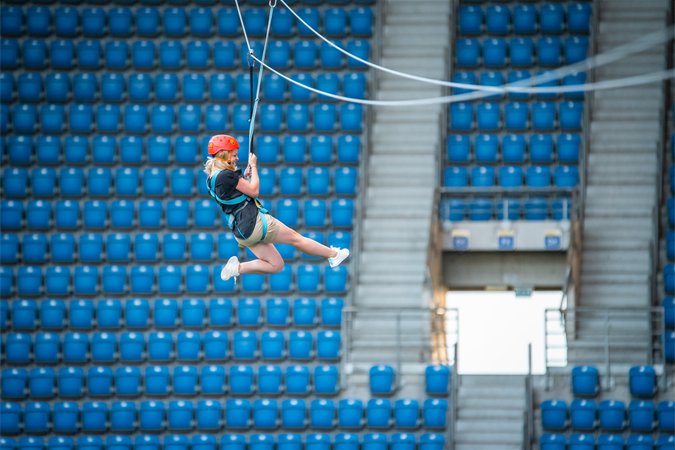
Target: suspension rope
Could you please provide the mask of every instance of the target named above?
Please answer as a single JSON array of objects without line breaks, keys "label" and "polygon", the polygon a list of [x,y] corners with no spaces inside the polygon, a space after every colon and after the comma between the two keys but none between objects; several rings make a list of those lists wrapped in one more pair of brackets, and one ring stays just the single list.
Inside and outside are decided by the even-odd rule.
[{"label": "suspension rope", "polygon": [[648,49],[657,44],[671,40],[675,35],[675,25],[643,36],[635,40],[617,47],[605,53],[596,55],[583,61],[559,68],[534,77],[505,85],[501,87],[459,83],[423,77],[387,68],[363,59],[345,50],[322,35],[313,28],[288,5],[285,0],[279,0],[291,13],[298,21],[304,25],[314,34],[329,45],[347,56],[372,68],[398,76],[426,83],[470,90],[490,91],[494,93],[521,92],[525,91],[509,91],[513,87],[520,87],[534,85],[562,78],[569,74],[582,71],[588,71],[593,68],[608,64],[624,58],[629,55]]},{"label": "suspension rope", "polygon": [[[269,38],[274,9],[278,0],[269,0],[270,10],[267,25],[264,43],[260,60],[257,58],[253,49],[250,44],[245,30],[245,26],[239,5],[239,0],[235,0],[236,5],[240,21],[248,49],[250,85],[250,100],[248,146],[248,150],[249,154],[253,153],[253,138],[255,126],[255,119],[260,99],[259,95],[263,77],[263,68],[267,66],[264,64]],[[260,64],[257,83],[256,82],[255,97],[253,90],[253,70],[256,60]]]},{"label": "suspension rope", "polygon": [[[255,59],[268,70],[276,74],[289,82],[309,91],[342,101],[373,106],[414,106],[463,102],[493,96],[494,92],[483,92],[477,91],[461,94],[446,96],[404,100],[372,100],[347,97],[323,91],[301,83],[287,76],[256,58]],[[557,93],[580,92],[614,89],[645,84],[675,78],[675,69],[652,73],[591,83],[563,86],[558,86],[531,88],[514,88],[513,93]],[[500,93],[506,92],[503,89]]]}]

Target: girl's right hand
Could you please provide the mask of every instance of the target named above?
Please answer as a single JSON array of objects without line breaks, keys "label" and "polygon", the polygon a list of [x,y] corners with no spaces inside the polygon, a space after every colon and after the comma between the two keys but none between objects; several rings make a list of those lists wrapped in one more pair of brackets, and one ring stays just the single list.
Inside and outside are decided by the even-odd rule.
[{"label": "girl's right hand", "polygon": [[249,156],[248,165],[251,166],[257,166],[257,156],[253,153],[252,152]]}]

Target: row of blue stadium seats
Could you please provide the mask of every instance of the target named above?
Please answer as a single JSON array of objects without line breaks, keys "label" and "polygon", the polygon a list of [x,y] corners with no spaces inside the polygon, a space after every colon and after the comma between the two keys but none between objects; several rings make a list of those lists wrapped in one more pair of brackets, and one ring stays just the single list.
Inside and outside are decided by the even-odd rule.
[{"label": "row of blue stadium seats", "polygon": [[445,443],[444,433],[423,433],[418,436],[405,432],[388,435],[383,433],[366,433],[361,436],[354,433],[338,433],[333,436],[321,433],[298,434],[294,433],[282,433],[276,436],[269,434],[251,434],[247,441],[246,436],[241,434],[226,434],[222,435],[198,434],[190,437],[183,435],[167,434],[161,439],[156,435],[110,435],[105,438],[97,436],[81,436],[76,440],[66,436],[54,436],[45,441],[44,437],[34,436],[26,436],[16,439],[0,436],[0,449],[5,450],[73,450],[146,450],[272,450],[276,447],[291,450],[302,450],[306,446],[315,450],[359,450],[381,450],[389,448],[393,450],[443,450]]},{"label": "row of blue stadium seats", "polygon": [[[421,415],[417,400],[397,400],[393,414],[389,410],[385,425],[369,423],[383,414],[380,408],[368,409],[367,418],[372,420],[364,421],[362,401],[356,400],[340,401],[338,408],[333,400],[323,399],[312,400],[307,408],[302,400],[256,399],[253,403],[245,400],[227,400],[224,415],[220,403],[194,402],[204,407],[201,426],[197,425],[200,408],[193,406],[193,402],[185,400],[146,400],[141,402],[137,412],[134,402],[118,402],[110,407],[105,402],[91,401],[82,404],[80,424],[83,433],[91,434],[136,430],[136,416],[140,432],[162,431],[167,430],[171,432],[180,431],[189,432],[196,429],[218,430],[223,428],[238,429],[273,430],[279,428],[286,430],[309,428],[314,429],[362,429],[365,421],[367,429],[392,428],[403,430],[414,430],[422,426],[427,429],[445,429],[447,404],[445,400],[429,399]],[[21,428],[25,434],[46,434],[53,428],[63,410],[55,405],[53,413],[50,404],[45,402],[27,402],[21,406],[16,403],[5,403],[0,411],[6,422],[3,430],[5,435],[17,434]],[[74,410],[68,407],[67,412],[71,416]],[[78,404],[75,414],[80,412]],[[414,444],[414,436],[410,435]]]},{"label": "row of blue stadium seats", "polygon": [[[7,104],[0,104],[0,129],[1,133],[31,134],[38,132],[45,134],[60,134],[67,131],[73,134],[89,134],[94,132],[115,134],[121,131],[132,134],[144,134],[149,133],[167,135],[175,132],[196,134],[206,132],[216,133],[228,129],[238,132],[249,132],[250,104],[235,104],[232,108],[230,120],[227,105],[208,105],[204,109],[198,104],[184,104],[174,106],[170,104],[156,104],[150,108],[143,104],[129,104],[122,107],[116,104],[102,104],[95,109],[89,104],[72,104],[67,108],[59,104],[44,104],[38,109],[34,104],[16,104],[10,108]],[[276,132],[287,131],[293,133],[314,131],[326,133],[343,132],[361,132],[363,127],[363,109],[361,104],[345,103],[338,106],[332,103],[319,103],[311,107],[303,103],[291,103],[284,105],[268,103],[261,105],[259,112],[261,132]]]},{"label": "row of blue stadium seats", "polygon": [[[505,73],[494,71],[471,72],[463,71],[456,71],[453,75],[452,81],[458,83],[500,87],[508,83],[523,82],[533,77],[533,74],[527,70],[510,70]],[[555,79],[535,84],[537,87],[549,88],[551,87],[580,85],[585,83],[586,79],[586,75],[583,71],[567,75],[561,79]],[[569,91],[562,94],[562,97],[573,99],[583,99],[584,95],[583,91]],[[529,93],[515,92],[511,92],[507,94],[509,98],[516,99],[527,99],[531,97]],[[534,94],[535,98],[556,98],[558,93],[543,92]],[[470,89],[454,88],[453,93],[458,94],[472,92]],[[540,76],[548,74],[548,71],[543,70],[534,71],[535,76]],[[485,98],[501,97],[501,94],[493,94]]]},{"label": "row of blue stadium seats", "polygon": [[[641,365],[631,366],[628,372],[628,382],[629,392],[632,397],[641,398],[653,398],[657,392],[658,386],[656,370],[653,366]],[[571,373],[571,386],[572,394],[576,397],[596,397],[600,391],[600,374],[598,369],[594,366],[583,365],[573,367]],[[671,308],[675,307],[675,301],[671,298],[663,300],[664,311],[664,315],[668,314],[666,310],[669,305]],[[671,309],[670,314],[674,312]]]},{"label": "row of blue stadium seats", "polygon": [[671,450],[675,444],[675,436],[671,435],[660,435],[658,439],[654,439],[650,434],[631,434],[625,439],[621,434],[600,434],[597,438],[592,434],[587,434],[573,433],[567,439],[564,434],[553,433],[543,433],[539,441],[541,450],[591,450],[595,449],[600,450],[651,450]]},{"label": "row of blue stadium seats", "polygon": [[667,330],[675,330],[675,297],[668,296],[662,299],[661,305],[664,309],[664,325]]},{"label": "row of blue stadium seats", "polygon": [[[675,264],[669,263],[664,266],[662,273],[665,293],[671,295],[675,294]],[[675,350],[672,352],[675,353]]]},{"label": "row of blue stadium seats", "polygon": [[[99,38],[108,34],[113,37],[154,37],[161,36],[173,38],[189,37],[208,37],[216,33],[222,37],[239,37],[242,32],[238,11],[234,8],[219,8],[216,15],[210,8],[201,7],[188,9],[182,7],[158,8],[153,6],[140,8],[117,7],[108,10],[98,7],[81,9],[71,6],[52,8],[37,6],[22,8],[18,6],[5,6],[0,9],[0,24],[3,36],[21,36],[24,32],[31,36],[44,36],[75,37],[81,34],[85,37]],[[330,37],[353,36],[371,36],[373,29],[373,12],[370,7],[340,8],[329,8],[303,7],[296,11],[303,21],[316,30]],[[307,37],[314,36],[310,29],[298,21],[288,9],[281,7],[274,9],[270,32],[273,37],[290,37],[296,34]],[[264,37],[267,29],[268,11],[264,8],[245,8],[242,15],[246,32],[249,36]]]},{"label": "row of blue stadium seats", "polygon": [[441,219],[455,222],[467,220],[474,221],[505,220],[528,220],[532,221],[553,220],[569,220],[571,216],[571,202],[569,198],[562,199],[558,198],[550,199],[534,197],[524,199],[510,198],[500,199],[496,198],[452,199],[441,203]]},{"label": "row of blue stadium seats", "polygon": [[259,337],[255,331],[235,331],[230,338],[227,333],[219,331],[206,332],[203,337],[197,331],[180,331],[174,338],[171,333],[155,332],[147,335],[141,332],[122,332],[119,336],[112,332],[99,332],[91,334],[70,332],[61,336],[53,332],[25,333],[6,333],[3,337],[5,365],[24,365],[29,364],[48,365],[64,363],[74,364],[90,362],[96,364],[167,362],[223,361],[231,358],[235,361],[262,360],[326,361],[340,359],[341,335],[336,331],[320,331],[315,336],[307,331],[292,331],[286,336],[280,331],[266,331]]},{"label": "row of blue stadium seats", "polygon": [[[137,228],[145,230],[152,230],[165,227],[176,230],[183,230],[191,227],[198,228],[212,228],[218,225],[217,219],[218,215],[223,216],[213,201],[199,200],[192,202],[185,200],[169,200],[164,203],[157,200],[142,200],[138,202],[123,200],[115,200],[111,202],[93,201],[80,202],[69,200],[60,200],[52,202],[47,200],[32,200],[24,202],[11,200],[0,200],[0,225],[4,231],[25,229],[32,230],[44,230],[52,228],[65,231],[80,229],[103,229],[107,227],[121,231]],[[295,228],[309,228],[313,229],[330,227],[344,229],[353,227],[354,200],[341,198],[328,201],[321,199],[306,200],[303,204],[296,198],[285,198],[265,205],[273,215],[288,226]]]},{"label": "row of blue stadium seats", "polygon": [[[49,47],[45,40],[34,39],[20,40],[4,38],[0,42],[0,68],[5,70],[22,68],[32,70],[43,70],[49,68],[56,70],[97,70],[105,68],[113,70],[123,70],[131,67],[138,70],[180,70],[184,68],[191,70],[206,70],[210,69],[229,70],[240,68],[246,69],[249,65],[248,48],[244,41],[238,48],[234,41],[217,42],[212,45],[203,40],[191,40],[184,45],[180,40],[166,40],[157,45],[153,40],[138,40],[129,45],[126,41],[116,40],[103,43],[92,39],[76,41],[64,39],[49,41]],[[265,62],[273,66],[283,68],[290,67],[291,61],[294,68],[305,70],[319,69],[366,68],[366,64],[349,57],[325,42],[319,46],[313,41],[304,40],[293,43],[291,56],[291,44],[286,41],[274,41],[269,44]],[[370,55],[370,44],[368,40],[350,39],[344,43],[337,40],[336,44],[363,60],[368,60]],[[257,56],[262,57],[263,43],[258,41],[250,44]]]},{"label": "row of blue stadium seats", "polygon": [[444,187],[470,187],[478,188],[499,186],[510,188],[516,188],[525,186],[533,188],[545,188],[553,186],[560,188],[575,188],[579,178],[578,168],[574,166],[555,166],[552,177],[550,166],[529,166],[525,170],[520,166],[508,166],[501,166],[496,169],[492,166],[473,166],[469,169],[464,166],[451,166],[446,168],[444,172]]},{"label": "row of blue stadium seats", "polygon": [[[72,272],[70,266],[49,266],[44,270],[39,266],[0,266],[0,296],[6,297],[14,295],[31,297],[44,295],[51,296],[85,295],[119,295],[127,293],[134,295],[150,295],[155,293],[173,295],[184,293],[199,294],[207,294],[213,292],[234,292],[236,288],[234,278],[224,282],[220,277],[221,265],[212,266],[196,264],[186,266],[185,271],[181,266],[171,265],[133,265],[128,272],[126,266],[112,265],[103,266],[100,275],[97,266],[74,266]],[[258,293],[268,290],[272,293],[287,293],[293,291],[303,294],[318,294],[323,291],[328,294],[345,293],[348,288],[348,271],[345,265],[334,268],[307,264],[285,265],[283,270],[269,276],[269,283],[263,275],[248,274],[242,277],[242,292]]]},{"label": "row of blue stadium seats", "polygon": [[250,396],[256,393],[271,394],[276,390],[282,393],[282,378],[285,395],[306,395],[310,394],[333,395],[339,391],[339,372],[337,366],[317,365],[312,369],[305,365],[290,365],[285,368],[283,378],[281,366],[262,365],[257,377],[251,365],[231,365],[227,374],[224,367],[219,365],[204,366],[200,369],[193,365],[176,365],[170,372],[168,366],[145,366],[144,374],[138,366],[120,366],[113,371],[110,367],[89,367],[86,377],[83,367],[63,367],[58,370],[58,376],[49,368],[34,369],[29,372],[19,368],[2,370],[2,398],[13,400],[25,399],[28,390],[31,398],[53,397],[54,385],[60,398],[104,397],[134,397],[142,395],[158,396],[175,395],[223,395],[226,391],[230,395]]},{"label": "row of blue stadium seats", "polygon": [[[8,198],[23,198],[27,197],[49,199],[57,197],[66,198],[78,198],[84,196],[95,198],[108,198],[112,196],[120,198],[147,197],[192,197],[196,194],[205,194],[206,180],[202,172],[184,168],[176,168],[169,171],[163,168],[145,168],[142,173],[135,167],[121,167],[114,170],[106,167],[99,167],[86,170],[75,167],[56,169],[47,167],[28,170],[20,167],[2,170],[2,184],[4,196]],[[325,167],[309,167],[305,169],[294,167],[280,168],[261,168],[259,174],[261,186],[260,195],[269,196],[278,193],[285,196],[308,195],[325,196],[331,194],[342,196],[355,196],[358,182],[358,169],[353,167],[337,167],[331,170]]]},{"label": "row of blue stadium seats", "polygon": [[675,401],[660,401],[657,407],[653,401],[632,400],[627,410],[625,403],[619,400],[604,400],[597,404],[594,400],[580,399],[574,399],[568,407],[564,400],[545,400],[541,404],[542,427],[546,430],[564,430],[569,426],[573,430],[580,431],[598,428],[603,431],[623,431],[626,427],[633,432],[652,432],[655,428],[662,432],[675,433]]},{"label": "row of blue stadium seats", "polygon": [[[59,1],[55,0],[37,0],[32,3],[40,5],[50,5],[55,3],[77,5],[81,4],[102,5],[117,5],[130,6],[138,4],[142,5],[157,6],[165,4],[168,6],[173,5],[188,5],[207,6],[220,4],[229,6],[233,5],[232,0],[63,0]],[[295,5],[299,4],[312,6],[329,5],[348,5],[352,4],[361,5],[372,5],[376,0],[286,0],[287,5]],[[245,5],[268,6],[268,0],[241,0],[240,4]],[[22,4],[21,0],[11,0],[7,2],[13,4],[15,3]]]},{"label": "row of blue stadium seats", "polygon": [[456,42],[456,63],[458,67],[473,67],[482,66],[492,68],[543,66],[549,67],[558,66],[562,63],[567,65],[582,61],[587,58],[588,44],[588,37],[570,36],[562,40],[558,37],[547,36],[536,39],[525,37],[516,37],[508,39],[500,38],[487,38],[482,40],[475,38],[459,38]]},{"label": "row of blue stadium seats", "polygon": [[[36,72],[25,72],[15,77],[11,72],[2,72],[0,76],[0,102],[7,103],[16,99],[22,103],[38,103],[44,101],[57,104],[72,101],[80,103],[91,103],[99,101],[109,103],[131,102],[135,103],[184,101],[220,103],[235,100],[245,102],[250,100],[251,94],[250,74],[242,73],[235,77],[226,73],[213,74],[208,77],[199,73],[189,73],[184,75],[136,73],[130,74],[105,72],[99,75],[94,72],[76,73],[71,76],[65,72],[54,72],[43,74]],[[350,73],[340,74],[328,72],[314,75],[310,73],[295,73],[290,75],[292,80],[325,92],[358,98],[365,98],[367,87],[365,73]],[[288,81],[273,73],[265,73],[261,89],[262,98],[266,101],[285,101],[287,96],[293,102],[313,101],[317,95]],[[254,74],[254,93],[259,77]],[[329,96],[319,95],[321,100],[330,100]]]},{"label": "row of blue stadium seats", "polygon": [[559,34],[564,32],[589,34],[592,3],[570,2],[566,6],[561,3],[544,3],[537,5],[519,3],[512,6],[496,4],[491,4],[483,7],[478,5],[461,5],[458,12],[458,29],[460,34],[479,34],[483,33],[496,34],[507,34],[512,32],[519,34],[533,34],[537,33],[550,34]]},{"label": "row of blue stadium seats", "polygon": [[555,136],[555,146],[553,134],[532,134],[528,136],[517,134],[507,134],[502,136],[485,134],[478,134],[474,136],[456,134],[448,136],[446,156],[447,162],[452,164],[473,162],[480,163],[523,163],[527,161],[534,163],[548,163],[556,161],[562,163],[578,163],[582,137],[578,134],[562,133]]},{"label": "row of blue stadium seats", "polygon": [[[73,233],[53,233],[49,238],[43,233],[27,233],[23,235],[0,233],[0,259],[4,265],[20,262],[32,264],[53,263],[71,263],[77,261],[84,263],[117,262],[155,262],[159,261],[184,262],[188,260],[195,262],[210,262],[215,258],[223,261],[239,252],[238,244],[233,238],[232,233],[220,233],[216,239],[212,234],[192,232],[189,236],[181,232],[169,232],[161,234],[152,232],[136,234],[133,239],[128,233],[110,233],[105,235],[97,233],[82,233],[76,239]],[[332,232],[327,235],[322,232],[303,232],[301,234],[323,244],[340,248],[351,248],[351,232]],[[286,261],[295,261],[298,257],[310,261],[318,261],[321,257],[306,255],[289,244],[277,244],[279,252]]]},{"label": "row of blue stadium seats", "polygon": [[[26,166],[35,163],[41,166],[49,166],[63,164],[74,166],[93,164],[98,165],[140,165],[144,164],[161,165],[171,164],[193,166],[206,159],[209,136],[199,139],[195,136],[180,136],[173,138],[162,136],[150,136],[146,138],[138,136],[124,136],[119,139],[115,136],[107,135],[97,135],[90,138],[84,135],[50,136],[10,135],[5,138],[0,136],[0,158],[11,166]],[[261,134],[255,137],[253,147],[260,165],[283,163],[291,165],[308,163],[315,164],[329,164],[335,162],[342,164],[358,164],[361,151],[361,138],[357,135],[340,134],[335,138],[331,135],[284,135],[282,140],[278,135]],[[240,144],[240,161],[248,161],[248,137],[236,136]],[[200,181],[197,188],[201,189]]]},{"label": "row of blue stadium seats", "polygon": [[489,102],[480,102],[474,107],[473,103],[461,102],[453,103],[450,108],[449,126],[452,131],[471,131],[475,129],[485,131],[493,131],[503,129],[510,131],[547,131],[557,129],[568,131],[576,131],[581,130],[584,107],[584,101],[563,101],[559,102],[543,101],[537,101],[530,104],[525,102],[506,102],[503,107],[497,102],[487,101]]},{"label": "row of blue stadium seats", "polygon": [[121,328],[132,330],[146,330],[152,326],[158,329],[173,329],[177,327],[189,329],[242,327],[247,328],[256,328],[262,325],[275,328],[291,326],[299,328],[326,327],[341,327],[344,300],[340,298],[323,298],[319,301],[313,298],[295,298],[292,302],[287,298],[268,298],[263,309],[260,298],[241,297],[236,302],[236,308],[231,298],[213,298],[207,303],[204,299],[190,298],[182,300],[179,307],[177,299],[159,299],[151,303],[146,299],[126,299],[122,308],[122,300],[114,299],[94,301],[86,299],[72,300],[68,302],[58,299],[36,301],[32,300],[0,301],[0,330],[31,331],[37,329],[59,331],[66,329],[75,330],[117,330]]}]

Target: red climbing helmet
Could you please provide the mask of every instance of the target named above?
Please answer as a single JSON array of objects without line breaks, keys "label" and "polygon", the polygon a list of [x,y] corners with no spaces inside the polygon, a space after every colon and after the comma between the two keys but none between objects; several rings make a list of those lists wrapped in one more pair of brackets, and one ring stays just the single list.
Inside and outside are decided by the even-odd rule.
[{"label": "red climbing helmet", "polygon": [[239,149],[239,144],[237,140],[233,137],[229,135],[216,135],[211,137],[208,143],[208,155],[213,156],[222,150],[229,151],[233,151]]}]

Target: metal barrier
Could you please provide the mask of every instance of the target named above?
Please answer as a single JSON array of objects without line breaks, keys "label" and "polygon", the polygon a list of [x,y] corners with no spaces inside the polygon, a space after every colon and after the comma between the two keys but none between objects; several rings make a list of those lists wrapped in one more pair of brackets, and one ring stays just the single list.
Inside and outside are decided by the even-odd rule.
[{"label": "metal barrier", "polygon": [[[567,367],[567,352],[568,342],[575,342],[580,336],[576,324],[581,319],[588,321],[602,321],[604,325],[595,329],[583,329],[584,349],[588,351],[600,351],[603,356],[605,380],[605,388],[609,387],[607,383],[611,377],[615,363],[612,358],[613,354],[627,348],[643,350],[648,357],[648,363],[655,366],[663,366],[665,362],[665,328],[663,307],[653,307],[610,309],[581,307],[564,310],[558,309],[545,309],[545,344],[546,384],[548,389],[551,368]],[[646,322],[646,329],[642,330],[626,326],[620,329],[612,328],[612,324],[621,321],[631,322],[641,318]],[[665,370],[662,382],[667,383]]]}]

